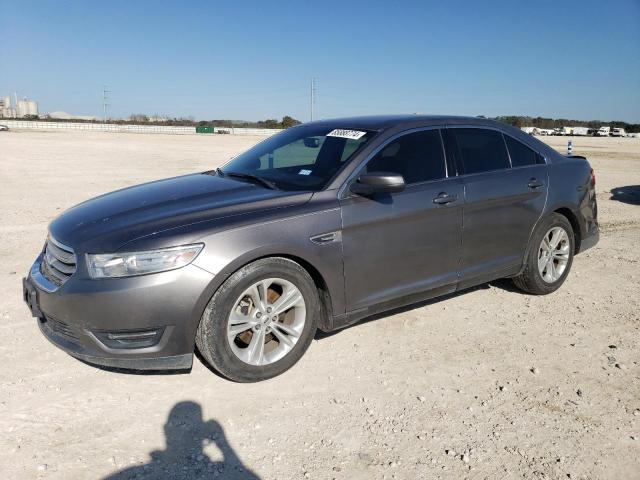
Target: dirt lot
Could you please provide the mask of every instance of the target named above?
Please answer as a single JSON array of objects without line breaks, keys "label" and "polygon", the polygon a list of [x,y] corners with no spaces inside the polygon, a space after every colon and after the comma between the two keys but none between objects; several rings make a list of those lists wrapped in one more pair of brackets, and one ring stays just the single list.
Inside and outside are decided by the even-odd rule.
[{"label": "dirt lot", "polygon": [[[20,282],[43,243],[48,222],[67,207],[97,194],[144,181],[214,167],[256,141],[257,137],[24,132],[0,133],[0,320],[0,477],[10,479],[37,478],[66,479],[125,478],[138,475],[150,478],[377,479],[594,478],[627,479],[640,477],[640,139],[574,138],[574,153],[589,156],[595,169],[603,234],[598,246],[576,258],[570,277],[561,290],[545,298],[515,292],[505,280],[317,338],[299,364],[282,376],[261,384],[237,385],[215,376],[197,360],[190,375],[131,375],[99,370],[73,359],[46,342],[22,302]],[[552,145],[564,151],[567,138],[549,138]]]}]

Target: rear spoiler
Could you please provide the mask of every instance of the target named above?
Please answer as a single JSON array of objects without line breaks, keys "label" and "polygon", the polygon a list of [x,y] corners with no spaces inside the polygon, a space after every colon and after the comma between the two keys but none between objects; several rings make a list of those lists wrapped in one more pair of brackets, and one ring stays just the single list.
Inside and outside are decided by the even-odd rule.
[{"label": "rear spoiler", "polygon": [[563,157],[571,159],[577,159],[586,160],[588,159],[584,156],[576,155],[568,155],[564,154]]}]

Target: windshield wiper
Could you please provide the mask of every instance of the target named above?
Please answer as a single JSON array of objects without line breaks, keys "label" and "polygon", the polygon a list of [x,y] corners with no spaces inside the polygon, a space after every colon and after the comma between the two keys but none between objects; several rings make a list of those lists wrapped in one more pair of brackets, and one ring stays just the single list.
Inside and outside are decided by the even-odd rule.
[{"label": "windshield wiper", "polygon": [[221,172],[223,174],[221,175],[237,178],[248,180],[261,185],[267,188],[274,190],[280,190],[274,182],[252,174],[240,172],[224,172],[218,168],[216,170],[220,176]]}]

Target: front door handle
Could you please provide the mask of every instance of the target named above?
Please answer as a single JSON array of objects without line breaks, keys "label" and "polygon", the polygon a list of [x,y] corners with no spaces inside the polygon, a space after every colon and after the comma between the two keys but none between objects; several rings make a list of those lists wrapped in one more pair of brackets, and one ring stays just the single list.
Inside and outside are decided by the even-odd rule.
[{"label": "front door handle", "polygon": [[528,187],[532,189],[536,189],[544,186],[544,183],[541,181],[535,178],[531,178],[528,184]]},{"label": "front door handle", "polygon": [[449,195],[449,194],[445,192],[441,192],[433,200],[434,203],[442,205],[442,204],[446,204],[454,202],[458,199],[456,195]]}]

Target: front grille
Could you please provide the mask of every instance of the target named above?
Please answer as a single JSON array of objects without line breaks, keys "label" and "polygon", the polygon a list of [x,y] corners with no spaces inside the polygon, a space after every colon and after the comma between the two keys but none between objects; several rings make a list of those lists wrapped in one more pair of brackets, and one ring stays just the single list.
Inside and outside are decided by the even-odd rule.
[{"label": "front grille", "polygon": [[76,265],[75,254],[71,248],[63,245],[49,237],[46,243],[44,254],[40,269],[43,276],[55,285],[59,286],[65,283],[68,279],[76,270]]},{"label": "front grille", "polygon": [[54,333],[72,342],[76,343],[79,339],[78,335],[74,331],[69,325],[50,316],[46,314],[43,320],[44,326]]}]

